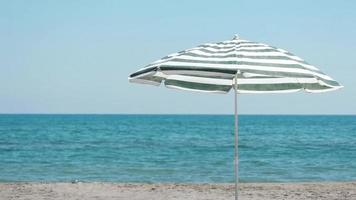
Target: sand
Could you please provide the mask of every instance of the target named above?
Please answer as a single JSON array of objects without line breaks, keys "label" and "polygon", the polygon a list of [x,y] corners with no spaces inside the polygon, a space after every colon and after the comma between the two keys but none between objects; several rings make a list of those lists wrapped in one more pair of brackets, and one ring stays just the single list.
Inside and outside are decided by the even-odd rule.
[{"label": "sand", "polygon": [[[134,184],[112,183],[80,183],[0,183],[0,200],[20,199],[21,200],[42,200],[46,199],[63,200],[98,200],[102,199],[109,200],[199,200],[221,200],[234,199],[234,185],[230,184]],[[331,182],[329,183],[244,183],[240,185],[241,192],[239,196],[241,200],[302,200],[306,199],[329,200],[356,200],[356,182]]]}]

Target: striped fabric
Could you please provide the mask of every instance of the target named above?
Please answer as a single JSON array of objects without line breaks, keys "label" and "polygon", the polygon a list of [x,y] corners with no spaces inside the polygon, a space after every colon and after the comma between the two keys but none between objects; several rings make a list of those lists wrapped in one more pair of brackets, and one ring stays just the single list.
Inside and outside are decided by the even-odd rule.
[{"label": "striped fabric", "polygon": [[207,43],[200,46],[169,55],[161,59],[150,64],[144,68],[130,75],[129,80],[131,82],[159,85],[163,82],[167,87],[172,88],[187,90],[223,93],[227,93],[235,84],[235,76],[237,79],[237,92],[242,93],[272,93],[293,92],[298,91],[303,89],[308,92],[321,92],[333,90],[343,87],[334,80],[300,58],[284,50],[264,44],[240,39],[237,35],[231,40],[215,43]]}]

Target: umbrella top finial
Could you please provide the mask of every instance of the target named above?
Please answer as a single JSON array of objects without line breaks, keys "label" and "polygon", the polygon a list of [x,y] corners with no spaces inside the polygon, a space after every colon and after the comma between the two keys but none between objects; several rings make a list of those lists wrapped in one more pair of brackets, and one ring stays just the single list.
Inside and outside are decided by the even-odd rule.
[{"label": "umbrella top finial", "polygon": [[239,39],[239,35],[237,34],[235,34],[233,38],[233,40]]}]

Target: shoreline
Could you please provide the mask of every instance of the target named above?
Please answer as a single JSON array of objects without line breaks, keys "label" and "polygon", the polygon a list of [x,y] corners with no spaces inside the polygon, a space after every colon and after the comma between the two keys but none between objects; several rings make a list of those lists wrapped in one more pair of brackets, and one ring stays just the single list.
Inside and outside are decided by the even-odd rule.
[{"label": "shoreline", "polygon": [[[233,199],[234,195],[234,184],[228,183],[203,183],[199,184],[189,183],[155,183],[151,184],[147,183],[121,183],[99,182],[78,182],[74,183],[62,182],[52,182],[48,183],[32,182],[2,182],[0,185],[0,200],[21,199],[33,200],[52,199],[58,200],[61,199],[75,200],[73,199],[85,199],[90,200],[98,199],[109,200],[113,199],[126,200],[142,200],[146,199],[159,200],[201,200],[205,199],[218,200]],[[242,199],[259,200],[283,200],[291,200],[299,199],[304,200],[309,199],[332,200],[356,200],[356,181],[350,182],[319,182],[289,183],[239,183],[239,190],[240,192],[239,196]]]}]

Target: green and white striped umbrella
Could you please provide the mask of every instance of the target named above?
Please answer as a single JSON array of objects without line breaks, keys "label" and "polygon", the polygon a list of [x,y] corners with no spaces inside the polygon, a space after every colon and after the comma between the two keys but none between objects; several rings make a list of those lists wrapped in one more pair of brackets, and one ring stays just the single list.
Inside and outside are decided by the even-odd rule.
[{"label": "green and white striped umbrella", "polygon": [[142,69],[130,75],[129,80],[132,82],[156,85],[160,85],[162,80],[167,87],[188,90],[225,93],[229,91],[234,84],[233,78],[237,76],[237,93],[269,93],[294,92],[303,89],[308,92],[323,92],[338,89],[341,85],[315,67],[309,64],[300,58],[284,50],[261,43],[240,39],[237,35],[231,40],[215,43],[207,43],[200,46],[169,55],[148,65]]},{"label": "green and white striped umbrella", "polygon": [[309,92],[323,92],[335,90],[342,87],[340,84],[313,66],[309,64],[300,58],[284,50],[261,43],[240,39],[237,35],[231,40],[215,43],[207,43],[200,46],[169,55],[159,60],[148,65],[144,68],[130,75],[129,80],[131,82],[141,83],[155,85],[160,85],[162,80],[167,87],[179,89],[208,92],[227,93],[232,88],[234,88],[235,94],[234,108],[235,116],[235,150],[234,154],[235,162],[235,199],[238,199],[238,130],[237,93],[275,93],[294,92],[302,90]]}]

